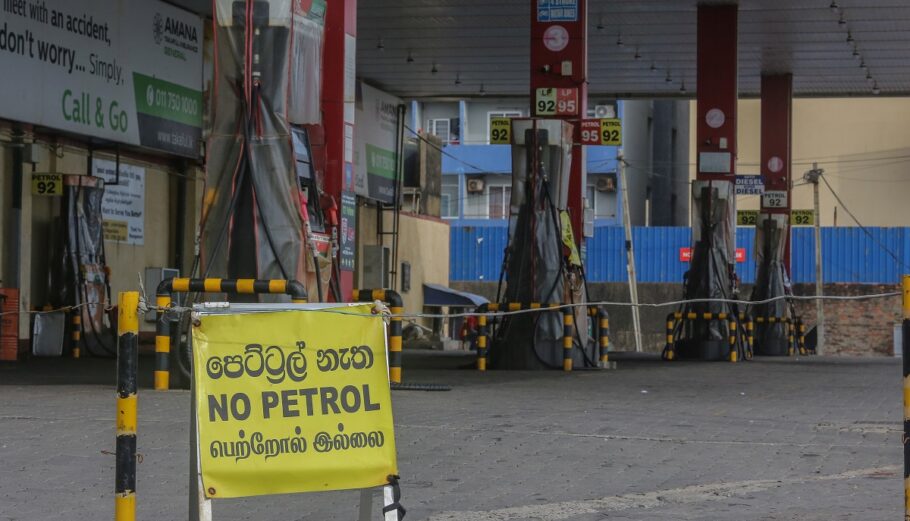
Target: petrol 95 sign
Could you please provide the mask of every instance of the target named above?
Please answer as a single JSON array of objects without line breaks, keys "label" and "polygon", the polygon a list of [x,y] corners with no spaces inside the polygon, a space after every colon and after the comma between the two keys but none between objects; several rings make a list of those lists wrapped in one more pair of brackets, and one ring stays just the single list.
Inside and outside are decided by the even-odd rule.
[{"label": "petrol 95 sign", "polygon": [[622,143],[622,129],[621,120],[613,118],[609,119],[585,119],[580,122],[580,142],[584,145],[601,145],[620,146]]}]

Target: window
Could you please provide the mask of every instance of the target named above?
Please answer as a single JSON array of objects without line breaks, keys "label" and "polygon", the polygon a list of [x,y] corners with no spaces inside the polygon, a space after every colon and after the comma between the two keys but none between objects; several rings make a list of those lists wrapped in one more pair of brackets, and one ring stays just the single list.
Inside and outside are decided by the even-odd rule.
[{"label": "window", "polygon": [[604,173],[602,174],[593,174],[588,176],[589,183],[586,188],[586,197],[588,200],[588,206],[593,212],[595,219],[603,219],[616,218],[617,212],[616,173]]},{"label": "window", "polygon": [[465,198],[464,211],[464,218],[483,219],[488,218],[488,213],[489,212],[487,191],[476,193],[467,193]]},{"label": "window", "polygon": [[596,194],[597,193],[594,185],[588,184],[586,192],[586,196],[588,208],[591,210],[593,215],[597,218],[597,207],[596,203],[597,199]]},{"label": "window", "polygon": [[487,144],[489,144],[490,128],[490,123],[493,118],[499,118],[504,117],[511,118],[522,117],[523,113],[520,111],[495,111],[491,112],[488,112],[487,129],[486,135],[487,137]]},{"label": "window", "polygon": [[436,136],[444,143],[449,143],[451,139],[450,124],[450,120],[446,118],[440,119],[428,119],[426,128],[428,134]]},{"label": "window", "polygon": [[488,196],[488,214],[490,219],[506,219],[509,217],[510,209],[511,186],[490,186]]},{"label": "window", "polygon": [[458,179],[448,179],[455,176],[443,176],[441,192],[441,218],[459,218],[459,204]]}]

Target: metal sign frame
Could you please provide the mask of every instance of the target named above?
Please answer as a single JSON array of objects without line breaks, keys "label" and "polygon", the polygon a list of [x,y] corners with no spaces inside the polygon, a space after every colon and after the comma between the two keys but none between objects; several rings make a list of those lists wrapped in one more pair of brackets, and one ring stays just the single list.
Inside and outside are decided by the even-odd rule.
[{"label": "metal sign frame", "polygon": [[[212,499],[206,497],[202,479],[195,391],[195,374],[191,370],[190,447],[189,497],[189,521],[213,521]],[[310,310],[345,307],[344,303],[324,303],[302,304],[275,303],[253,304],[231,304],[226,302],[194,304],[193,318],[203,315],[299,310]],[[390,484],[379,487],[359,489],[359,508],[358,521],[369,521],[372,517],[374,496],[381,488],[383,503],[383,521],[400,521],[399,511],[394,507],[398,504],[394,486]],[[192,342],[191,335],[187,341]]]}]

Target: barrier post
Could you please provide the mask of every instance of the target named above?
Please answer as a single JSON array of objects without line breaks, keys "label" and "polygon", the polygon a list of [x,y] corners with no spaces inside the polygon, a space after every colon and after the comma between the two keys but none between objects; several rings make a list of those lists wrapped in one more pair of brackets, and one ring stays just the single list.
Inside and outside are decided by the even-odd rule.
[{"label": "barrier post", "polygon": [[738,362],[737,333],[737,323],[735,317],[731,314],[728,322],[729,336],[729,361],[733,363]]},{"label": "barrier post", "polygon": [[903,317],[902,326],[902,349],[903,381],[904,427],[903,441],[904,455],[904,485],[905,507],[905,520],[910,520],[910,275],[904,275],[902,281],[902,313]]},{"label": "barrier post", "polygon": [[156,290],[156,306],[159,310],[156,324],[154,390],[169,390],[169,373],[171,345],[171,322],[169,318],[169,309],[172,304],[172,294],[193,292],[204,293],[249,294],[285,294],[290,296],[292,303],[307,303],[308,299],[305,286],[297,281],[293,280],[274,279],[270,280],[205,278],[207,279],[172,278],[161,281]]},{"label": "barrier post", "polygon": [[668,361],[672,361],[674,358],[674,346],[675,342],[674,335],[676,313],[668,313],[666,320],[666,346],[664,350],[663,358]]},{"label": "barrier post", "polygon": [[[165,291],[159,286],[156,296],[156,305],[158,309],[158,317],[156,323],[154,378],[154,390],[169,390],[169,361],[171,346],[171,326],[167,316],[172,303],[171,290]],[[188,279],[173,279],[174,280],[187,280],[184,291],[188,291]],[[184,288],[184,284],[179,283],[173,286]]]},{"label": "barrier post", "polygon": [[136,509],[135,495],[136,487],[137,411],[138,338],[138,314],[139,292],[120,292],[118,302],[117,394],[116,438],[115,487],[115,521],[134,521]]},{"label": "barrier post", "polygon": [[401,296],[393,290],[383,289],[362,290],[354,289],[353,294],[353,301],[366,302],[377,300],[387,303],[392,316],[390,320],[388,336],[389,352],[389,379],[392,384],[400,384],[402,380],[402,324],[403,302]]},{"label": "barrier post", "polygon": [[574,319],[573,308],[569,307],[567,308],[563,308],[563,323],[564,327],[563,334],[563,370],[566,372],[571,372],[573,364],[572,358],[573,336],[573,331]]},{"label": "barrier post", "polygon": [[792,321],[787,321],[788,341],[788,356],[792,356],[796,353],[795,344],[795,326]]},{"label": "barrier post", "polygon": [[752,359],[754,355],[754,323],[750,316],[746,321],[747,339],[748,355],[748,359]]},{"label": "barrier post", "polygon": [[797,343],[798,351],[800,355],[809,355],[805,345],[805,335],[806,327],[802,320],[798,319],[796,324],[797,330],[797,335],[796,339]]},{"label": "barrier post", "polygon": [[81,354],[81,309],[74,309],[71,321],[72,328],[71,337],[72,343],[73,341],[72,355],[74,359],[80,358]]},{"label": "barrier post", "polygon": [[483,304],[478,308],[477,312],[480,313],[478,317],[477,346],[477,369],[482,372],[487,370],[487,317],[485,314],[488,308],[487,304]]}]

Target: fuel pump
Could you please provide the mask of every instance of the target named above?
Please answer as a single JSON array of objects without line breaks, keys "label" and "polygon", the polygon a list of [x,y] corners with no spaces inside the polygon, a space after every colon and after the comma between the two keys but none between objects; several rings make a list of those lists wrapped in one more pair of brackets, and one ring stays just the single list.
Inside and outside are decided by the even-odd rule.
[{"label": "fuel pump", "polygon": [[[545,305],[555,303],[585,303],[587,296],[583,268],[575,245],[567,207],[573,141],[572,124],[561,120],[549,119],[512,119],[512,184],[509,225],[509,243],[501,277],[506,283],[504,294],[497,296],[499,302]],[[563,367],[563,319],[560,312],[537,312],[511,316],[503,319],[496,327],[490,348],[490,366],[500,369],[537,369]],[[580,305],[575,312],[578,349],[573,349],[573,365],[596,365],[593,345],[588,345],[586,308]]]}]

